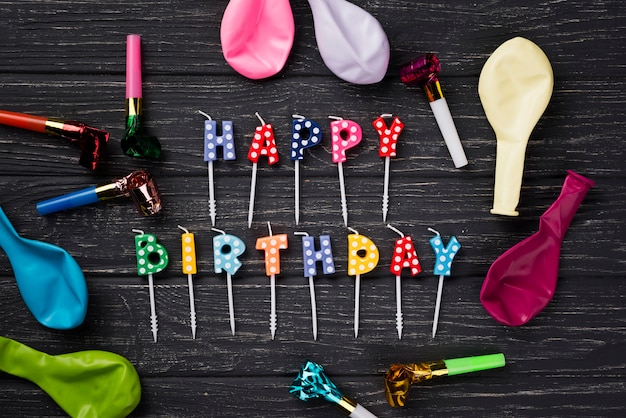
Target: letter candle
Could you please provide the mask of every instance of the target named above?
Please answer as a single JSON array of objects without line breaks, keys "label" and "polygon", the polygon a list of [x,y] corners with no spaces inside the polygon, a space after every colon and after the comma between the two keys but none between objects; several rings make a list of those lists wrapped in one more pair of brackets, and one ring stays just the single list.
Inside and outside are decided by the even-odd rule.
[{"label": "letter candle", "polygon": [[79,164],[91,170],[96,170],[103,154],[109,139],[109,133],[105,131],[92,127],[76,121],[69,121],[1,110],[0,111],[0,124],[6,125],[52,135],[67,139],[80,147],[81,151],[79,160]]},{"label": "letter candle", "polygon": [[322,274],[331,274],[335,273],[335,269],[331,245],[330,235],[321,235],[319,239],[320,241],[320,250],[315,250],[315,239],[305,232],[294,232],[295,235],[302,235],[303,266],[304,276],[308,277],[309,283],[311,301],[312,317],[312,325],[314,340],[317,340],[317,313],[315,292],[314,283],[314,278],[317,274],[316,262],[322,262]]},{"label": "letter candle", "polygon": [[236,159],[234,140],[233,125],[232,121],[222,121],[222,135],[217,135],[217,124],[208,114],[199,110],[198,112],[206,117],[204,133],[204,161],[208,163],[209,195],[209,209],[212,226],[215,226],[216,214],[216,202],[214,188],[214,182],[213,163],[217,158],[217,149],[221,147],[223,151],[223,159],[226,161],[232,161]]},{"label": "letter candle", "polygon": [[229,310],[230,324],[232,335],[235,335],[235,323],[232,284],[232,276],[238,271],[242,264],[238,257],[245,251],[246,247],[244,241],[233,235],[227,234],[223,231],[215,228],[210,229],[221,234],[213,237],[214,257],[214,269],[215,273],[219,274],[226,270]]},{"label": "letter candle", "polygon": [[304,149],[310,148],[321,143],[322,137],[322,131],[320,126],[317,122],[307,119],[303,116],[299,115],[293,115],[292,128],[292,143],[290,159],[294,161],[295,181],[295,224],[299,225],[300,199],[300,176],[299,163],[304,157],[303,153]]},{"label": "letter candle", "polygon": [[355,229],[348,227],[353,234],[348,234],[348,276],[355,276],[355,296],[354,319],[354,334],[356,339],[358,337],[359,325],[360,297],[360,287],[361,275],[372,271],[376,266],[379,260],[379,251],[375,244],[367,237],[358,233]]},{"label": "letter candle", "polygon": [[248,153],[248,159],[253,163],[252,168],[249,209],[248,214],[248,228],[251,227],[253,217],[256,188],[257,169],[258,161],[261,156],[267,156],[269,165],[276,164],[279,160],[279,156],[275,141],[273,128],[271,124],[266,124],[258,112],[255,114],[261,123],[261,126],[257,126]]},{"label": "letter candle", "polygon": [[466,156],[445,98],[442,91],[438,77],[441,68],[439,60],[435,54],[429,53],[403,65],[400,69],[400,77],[403,83],[408,86],[420,85],[424,88],[432,110],[456,168],[462,167],[468,164]]},{"label": "letter candle", "polygon": [[382,206],[382,214],[383,222],[386,222],[387,215],[388,211],[389,197],[390,157],[397,157],[397,142],[400,134],[404,128],[404,123],[398,117],[394,117],[391,125],[389,128],[384,119],[387,117],[392,118],[393,114],[382,114],[380,117],[373,121],[372,125],[377,132],[380,140],[379,147],[379,157],[385,158],[384,179],[384,184]]},{"label": "letter candle", "polygon": [[38,214],[43,216],[48,214],[119,197],[131,197],[136,207],[141,214],[145,216],[155,215],[162,209],[161,196],[155,180],[149,172],[145,170],[137,170],[124,177],[118,179],[114,179],[111,183],[93,186],[74,192],[43,201],[36,204]]},{"label": "letter candle", "polygon": [[422,270],[411,236],[406,237],[402,232],[390,225],[387,225],[388,228],[399,234],[401,238],[397,239],[395,245],[390,268],[391,273],[395,275],[396,281],[396,325],[398,333],[398,338],[402,339],[403,321],[403,317],[401,303],[401,276],[403,268],[409,268],[411,276],[417,276]]},{"label": "letter candle", "polygon": [[339,117],[333,116],[328,117],[334,120],[330,124],[332,143],[332,158],[333,162],[338,164],[338,170],[340,185],[342,215],[346,228],[348,225],[348,215],[345,186],[343,170],[343,164],[347,159],[345,152],[350,149],[359,144],[362,139],[362,129],[356,122],[349,120],[345,120]]},{"label": "letter candle", "polygon": [[193,285],[193,274],[197,274],[195,243],[194,234],[189,232],[186,228],[178,225],[178,228],[184,232],[181,237],[182,241],[182,269],[184,274],[187,274],[190,306],[190,321],[193,339],[195,339],[197,326],[196,321],[195,301]]},{"label": "letter candle", "polygon": [[302,401],[319,398],[324,399],[338,407],[352,418],[375,418],[377,417],[355,401],[349,398],[339,391],[335,384],[328,378],[324,372],[324,368],[319,364],[308,359],[303,365],[289,388],[289,392]]},{"label": "letter candle", "polygon": [[390,406],[395,407],[402,407],[406,405],[409,389],[412,384],[446,376],[450,376],[497,368],[505,366],[505,358],[502,353],[485,355],[410,364],[393,364],[389,369],[385,377],[385,396]]},{"label": "letter candle", "polygon": [[280,254],[279,250],[288,248],[288,238],[286,234],[273,235],[270,222],[267,222],[269,232],[269,236],[257,239],[255,248],[258,250],[263,250],[265,259],[266,275],[270,277],[271,295],[271,302],[270,325],[272,340],[274,339],[277,326],[276,306],[275,281],[276,275],[280,273]]},{"label": "letter candle", "polygon": [[146,134],[142,122],[143,113],[142,98],[141,42],[141,35],[133,34],[127,35],[126,68],[126,130],[124,136],[121,141],[122,150],[128,155],[136,157],[143,157],[156,159],[160,158],[161,146],[157,138]]},{"label": "letter candle", "polygon": [[434,267],[434,274],[439,276],[437,296],[433,323],[432,332],[432,338],[435,338],[438,323],[442,293],[444,278],[444,276],[451,276],[451,265],[454,257],[462,245],[458,241],[455,236],[451,236],[447,246],[444,248],[440,233],[431,228],[427,229],[437,235],[430,239],[430,245],[435,253],[436,259]]},{"label": "letter candle", "polygon": [[135,244],[138,274],[140,276],[148,276],[151,317],[151,326],[154,342],[157,342],[158,325],[155,304],[154,289],[153,274],[162,271],[168,265],[169,261],[168,253],[165,247],[157,242],[156,236],[149,234],[145,234],[143,231],[136,229],[131,230],[139,235],[135,235]]}]

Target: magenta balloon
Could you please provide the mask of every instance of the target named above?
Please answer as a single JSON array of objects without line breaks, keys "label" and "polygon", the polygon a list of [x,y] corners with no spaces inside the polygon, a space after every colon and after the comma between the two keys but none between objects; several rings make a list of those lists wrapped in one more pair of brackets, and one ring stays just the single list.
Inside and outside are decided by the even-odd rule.
[{"label": "magenta balloon", "polygon": [[293,44],[295,29],[294,20],[289,0],[231,0],[226,9],[222,19],[220,32],[223,55],[230,66],[242,75],[251,79],[260,79],[270,77],[281,71],[285,64]]},{"label": "magenta balloon", "polygon": [[594,186],[595,182],[570,170],[567,175],[558,198],[544,213],[540,218],[539,231],[512,247],[500,256],[491,266],[484,281],[480,294],[480,300],[489,314],[500,323],[511,326],[519,326],[525,324],[541,312],[554,296],[557,283],[561,248],[564,236],[579,206],[590,188]]}]

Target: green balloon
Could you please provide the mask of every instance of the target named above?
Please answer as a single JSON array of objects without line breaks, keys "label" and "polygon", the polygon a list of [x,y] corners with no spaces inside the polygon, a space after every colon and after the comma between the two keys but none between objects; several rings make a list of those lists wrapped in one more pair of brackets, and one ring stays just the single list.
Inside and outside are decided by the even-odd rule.
[{"label": "green balloon", "polygon": [[50,355],[39,351],[13,340],[0,336],[0,370],[32,381],[42,389],[68,414],[72,417],[124,417],[131,413],[139,403],[141,396],[141,388],[138,374],[133,365],[126,358],[110,352],[94,350],[57,355]]}]

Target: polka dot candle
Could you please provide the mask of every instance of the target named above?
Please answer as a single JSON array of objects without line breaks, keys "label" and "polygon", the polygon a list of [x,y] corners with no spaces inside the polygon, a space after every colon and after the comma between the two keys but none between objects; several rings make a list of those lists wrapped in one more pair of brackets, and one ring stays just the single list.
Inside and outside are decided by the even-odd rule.
[{"label": "polka dot candle", "polygon": [[349,253],[348,260],[348,276],[356,276],[370,272],[377,266],[379,259],[379,253],[378,249],[372,240],[363,235],[357,234],[350,234],[348,237],[348,249]]},{"label": "polka dot candle", "polygon": [[156,236],[144,233],[135,236],[135,243],[138,275],[145,276],[162,271],[169,263],[169,256],[166,248],[157,242]]},{"label": "polka dot candle", "polygon": [[271,124],[265,124],[256,127],[252,142],[248,154],[248,159],[253,163],[258,163],[261,156],[267,156],[269,165],[275,164],[279,162],[279,155],[275,140],[273,128]]},{"label": "polka dot candle", "polygon": [[411,237],[408,236],[397,239],[395,245],[390,268],[391,273],[397,276],[401,276],[403,268],[409,268],[411,276],[415,276],[421,272],[422,270],[414,245]]},{"label": "polka dot candle", "polygon": [[243,254],[246,248],[244,241],[236,236],[227,234],[220,234],[222,235],[217,235],[213,238],[214,256],[214,271],[219,274],[224,271],[228,274],[233,275],[238,271],[242,264],[238,257]]},{"label": "polka dot candle", "polygon": [[322,131],[321,127],[317,122],[301,117],[295,117],[292,122],[292,139],[290,157],[291,160],[300,160],[304,159],[303,151],[321,143],[322,139]]},{"label": "polka dot candle", "polygon": [[362,129],[356,122],[344,119],[331,121],[330,123],[332,146],[332,158],[334,163],[342,163],[347,160],[346,151],[354,147],[360,143],[362,139]]},{"label": "polka dot candle", "polygon": [[186,233],[182,234],[181,238],[182,242],[182,269],[184,274],[196,274],[197,272],[194,233]]},{"label": "polka dot candle", "polygon": [[404,130],[404,124],[398,117],[394,117],[391,125],[389,128],[382,115],[374,121],[372,124],[379,136],[379,157],[397,157],[397,144],[400,133]]},{"label": "polka dot candle", "polygon": [[223,157],[224,160],[231,161],[236,159],[233,126],[232,121],[222,121],[222,135],[217,135],[217,126],[216,121],[212,120],[205,120],[204,143],[204,161],[215,161],[218,156],[218,149],[221,148]]},{"label": "polka dot candle", "polygon": [[304,265],[303,269],[305,277],[317,276],[318,271],[317,266],[318,262],[322,264],[322,274],[331,274],[335,273],[335,269],[330,237],[329,235],[321,235],[319,239],[320,245],[320,249],[316,251],[314,237],[308,236],[302,236],[303,258]]},{"label": "polka dot candle", "polygon": [[256,249],[264,251],[266,275],[269,276],[280,274],[280,254],[279,250],[288,248],[288,239],[286,234],[281,234],[277,235],[273,235],[257,239],[256,244]]},{"label": "polka dot candle", "polygon": [[450,276],[451,274],[451,265],[454,257],[461,247],[461,246],[455,236],[452,236],[449,241],[447,246],[444,247],[441,237],[438,235],[430,239],[430,244],[435,253],[436,257],[433,274],[437,275]]}]

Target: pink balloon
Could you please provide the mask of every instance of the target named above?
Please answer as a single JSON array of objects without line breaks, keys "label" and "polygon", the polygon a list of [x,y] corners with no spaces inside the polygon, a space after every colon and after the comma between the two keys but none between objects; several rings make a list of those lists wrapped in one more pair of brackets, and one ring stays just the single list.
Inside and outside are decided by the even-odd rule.
[{"label": "pink balloon", "polygon": [[222,18],[220,34],[223,54],[229,65],[240,74],[251,79],[260,79],[270,77],[281,71],[285,64],[293,44],[295,28],[294,20],[289,0],[231,0],[226,9]]}]

